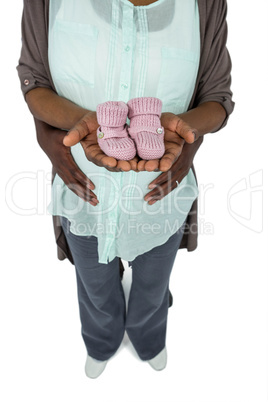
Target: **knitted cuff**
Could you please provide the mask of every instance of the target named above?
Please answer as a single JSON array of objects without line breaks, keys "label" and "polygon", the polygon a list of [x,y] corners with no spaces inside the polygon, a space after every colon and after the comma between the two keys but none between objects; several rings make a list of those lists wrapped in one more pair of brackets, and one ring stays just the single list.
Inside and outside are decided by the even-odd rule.
[{"label": "knitted cuff", "polygon": [[160,117],[162,108],[162,102],[160,99],[151,97],[139,97],[141,98],[136,98],[132,99],[127,103],[128,109],[128,116],[130,119],[134,116],[140,115],[143,114],[151,114],[156,115]]},{"label": "knitted cuff", "polygon": [[123,102],[109,101],[98,105],[96,110],[98,123],[102,126],[113,127],[117,127],[124,126],[126,123],[127,116],[128,112],[128,108],[126,104]]}]

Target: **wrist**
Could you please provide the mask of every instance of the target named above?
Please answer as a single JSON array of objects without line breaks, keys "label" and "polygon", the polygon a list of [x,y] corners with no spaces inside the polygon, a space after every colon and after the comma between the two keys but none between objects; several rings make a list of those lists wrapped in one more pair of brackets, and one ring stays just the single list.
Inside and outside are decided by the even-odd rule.
[{"label": "wrist", "polygon": [[216,102],[204,102],[195,108],[183,113],[176,116],[181,119],[194,129],[192,131],[197,133],[196,137],[198,137],[211,132],[217,131],[221,126],[226,117],[226,111],[220,103]]},{"label": "wrist", "polygon": [[53,91],[47,88],[36,88],[26,93],[26,101],[31,112],[35,118],[48,124],[54,127],[59,128],[65,130],[69,130],[89,111],[75,104],[69,100],[58,95]]}]

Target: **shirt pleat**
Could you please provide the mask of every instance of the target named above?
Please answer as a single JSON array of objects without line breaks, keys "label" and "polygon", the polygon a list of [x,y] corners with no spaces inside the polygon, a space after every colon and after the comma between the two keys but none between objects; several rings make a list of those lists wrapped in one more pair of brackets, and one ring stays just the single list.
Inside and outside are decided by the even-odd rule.
[{"label": "shirt pleat", "polygon": [[116,56],[117,42],[118,36],[119,14],[119,5],[117,0],[113,0],[112,5],[112,13],[111,28],[110,39],[109,52],[107,68],[106,87],[106,98],[109,100],[113,100],[114,88],[115,81],[114,79],[114,75]]},{"label": "shirt pleat", "polygon": [[140,50],[139,54],[141,62],[140,65],[140,72],[137,87],[136,97],[143,97],[144,95],[145,86],[147,69],[148,61],[148,26],[146,10],[142,8],[138,8],[138,18],[140,30],[139,32],[140,36],[139,40]]}]

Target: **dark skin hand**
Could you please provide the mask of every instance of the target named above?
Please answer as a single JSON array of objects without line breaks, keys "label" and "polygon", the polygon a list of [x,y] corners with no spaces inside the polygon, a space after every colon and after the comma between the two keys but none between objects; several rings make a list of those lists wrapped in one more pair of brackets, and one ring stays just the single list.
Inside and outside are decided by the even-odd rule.
[{"label": "dark skin hand", "polygon": [[156,187],[143,198],[151,205],[165,196],[177,186],[176,179],[180,182],[189,171],[195,154],[202,142],[200,139],[194,143],[195,139],[198,135],[197,130],[193,130],[189,125],[177,116],[171,113],[163,113],[161,117],[161,123],[165,130],[164,142],[165,144],[165,153],[162,158],[148,161],[140,159],[137,155],[130,161],[117,160],[104,154],[98,144],[97,140],[96,131],[99,126],[96,115],[92,118],[94,112],[89,112],[74,126],[64,138],[63,143],[69,147],[74,145],[80,142],[84,150],[86,157],[92,162],[99,166],[104,166],[107,170],[115,172],[133,170],[137,172],[142,171],[161,171],[166,172],[161,174],[152,182]]},{"label": "dark skin hand", "polygon": [[[98,205],[97,195],[92,191],[95,187],[91,180],[79,169],[72,156],[70,147],[80,142],[89,161],[97,165],[113,172],[133,170],[137,172],[144,171],[161,171],[167,173],[159,175],[153,183],[157,184],[157,188],[145,195],[144,200],[148,202],[148,198],[153,196],[154,200],[149,201],[150,204],[166,195],[175,188],[176,180],[180,181],[188,172],[195,154],[198,148],[195,143],[199,137],[207,133],[214,132],[219,129],[226,117],[226,111],[220,103],[212,101],[204,102],[192,109],[179,115],[171,113],[161,113],[161,123],[165,130],[164,142],[165,146],[165,152],[162,158],[147,161],[141,160],[137,154],[131,161],[117,160],[104,154],[98,145],[96,131],[98,127],[96,112],[87,110],[58,95],[52,89],[38,87],[26,93],[26,100],[29,108],[35,119],[38,142],[51,161],[57,174],[61,177],[65,184],[78,196],[93,205]],[[67,135],[65,130],[69,130]]]},{"label": "dark skin hand", "polygon": [[150,205],[154,204],[156,201],[160,200],[177,187],[177,180],[179,184],[188,173],[192,165],[194,157],[196,153],[203,141],[203,137],[199,137],[193,144],[189,144],[185,143],[182,150],[181,154],[168,171],[161,174],[155,179],[150,183],[148,187],[153,190],[145,195],[144,199]]},{"label": "dark skin hand", "polygon": [[[52,162],[55,171],[69,188],[78,196],[92,205],[96,206],[98,202],[96,194],[92,191],[95,187],[93,182],[79,169],[72,156],[70,147],[63,144],[69,143],[69,135],[66,135],[66,131],[55,128],[37,119],[34,118],[36,127],[37,139],[40,146]],[[147,161],[142,160],[137,156],[132,161],[118,161],[113,158],[106,156],[100,149],[96,140],[96,125],[98,128],[98,123],[90,125],[91,136],[89,133],[81,142],[83,147],[89,160],[101,167],[108,162],[112,166],[114,162],[120,165],[113,167],[105,167],[111,171],[121,171],[120,164],[125,169],[138,171],[145,170],[145,165],[156,163],[155,167],[159,165],[159,160]],[[183,146],[184,142],[176,133],[170,132],[166,128],[166,134],[168,138],[165,142],[167,150],[165,155],[169,164],[171,163],[171,158],[175,159],[181,152],[181,156],[172,169],[177,170],[179,166],[180,175],[178,178],[172,177],[176,180],[181,180],[188,172],[194,156],[200,144],[197,147],[195,143],[193,147]],[[146,197],[151,195],[155,197],[161,192],[160,183],[165,184],[168,172],[159,175],[153,182],[159,186],[152,191]],[[81,134],[80,127],[78,132],[73,135],[77,136],[76,141],[80,138],[79,131]],[[127,162],[128,166],[123,162]],[[154,203],[150,201],[149,204]],[[139,170],[137,168],[138,164]]]},{"label": "dark skin hand", "polygon": [[165,129],[164,144],[165,142],[165,153],[161,159],[148,160],[143,160],[137,155],[131,160],[116,160],[115,158],[107,156],[98,145],[96,132],[99,125],[97,121],[96,112],[89,112],[70,130],[64,139],[63,144],[69,147],[73,146],[80,142],[88,159],[89,160],[99,166],[103,166],[112,171],[128,171],[132,170],[137,171],[156,171],[154,170],[166,171],[170,168],[181,153],[185,141],[190,143],[194,142],[195,137],[190,126],[171,113],[164,113],[161,117],[161,123]]},{"label": "dark skin hand", "polygon": [[36,128],[37,139],[40,146],[47,155],[51,161],[55,171],[64,182],[74,193],[85,201],[89,202],[91,205],[96,206],[98,202],[96,194],[92,191],[95,187],[93,182],[81,171],[75,162],[70,151],[70,148],[63,145],[63,139],[66,135],[66,131],[55,128],[39,120],[34,119]]},{"label": "dark skin hand", "polygon": [[80,142],[84,150],[86,156],[88,160],[101,167],[104,167],[111,171],[116,172],[133,170],[137,170],[137,166],[138,156],[134,157],[134,159],[127,161],[123,160],[119,161],[112,157],[107,156],[100,148],[97,139],[97,135],[96,133],[99,126],[97,118],[96,112],[89,112],[67,133],[63,140],[63,144],[68,147],[73,146]]},{"label": "dark skin hand", "polygon": [[[209,102],[179,116],[169,113],[163,113],[161,117],[161,123],[165,130],[165,143],[166,151],[163,157],[159,160],[144,161],[137,156],[131,161],[119,161],[104,154],[99,147],[96,138],[97,122],[95,112],[88,112],[69,132],[67,136],[66,132],[35,119],[38,143],[51,160],[55,170],[69,188],[80,197],[95,206],[98,202],[96,195],[93,191],[95,187],[91,180],[79,169],[72,157],[70,146],[74,145],[80,141],[88,159],[99,166],[103,166],[110,171],[127,171],[131,170],[140,171],[151,171],[155,170],[164,171],[150,184],[157,184],[156,188],[144,196],[147,202],[149,197],[154,197],[147,203],[151,204],[165,196],[177,186],[176,179],[179,183],[190,169],[194,156],[202,142],[203,134],[220,127],[226,115],[221,105],[214,102]],[[192,130],[191,125],[199,128]],[[83,118],[88,115],[88,120]]]}]

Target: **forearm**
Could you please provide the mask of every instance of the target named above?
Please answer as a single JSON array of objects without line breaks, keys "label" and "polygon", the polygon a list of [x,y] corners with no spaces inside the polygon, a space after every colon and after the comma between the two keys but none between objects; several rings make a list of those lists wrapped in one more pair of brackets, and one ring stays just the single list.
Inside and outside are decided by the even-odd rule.
[{"label": "forearm", "polygon": [[178,115],[180,118],[190,126],[198,131],[198,137],[208,133],[215,131],[220,128],[226,117],[226,111],[220,103],[216,102],[205,102],[197,107],[186,112]]},{"label": "forearm", "polygon": [[89,111],[58,95],[53,91],[47,88],[36,88],[26,93],[26,101],[31,112],[35,118],[49,124],[54,127],[59,128],[66,130],[70,130],[85,114],[89,112]]}]

